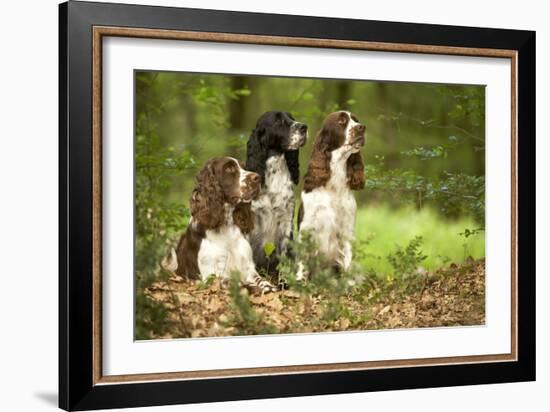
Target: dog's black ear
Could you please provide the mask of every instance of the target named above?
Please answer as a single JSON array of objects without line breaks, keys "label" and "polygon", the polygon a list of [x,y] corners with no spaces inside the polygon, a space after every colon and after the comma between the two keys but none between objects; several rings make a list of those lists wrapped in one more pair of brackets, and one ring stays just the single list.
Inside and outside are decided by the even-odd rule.
[{"label": "dog's black ear", "polygon": [[258,127],[252,131],[247,144],[246,164],[245,165],[246,170],[254,172],[260,175],[262,182],[262,186],[265,182],[265,173],[267,157],[267,150],[262,143],[262,138],[265,133],[265,129]]},{"label": "dog's black ear", "polygon": [[285,151],[284,154],[288,169],[289,170],[292,182],[296,185],[299,183],[300,174],[299,163],[299,150],[293,150],[291,151]]}]

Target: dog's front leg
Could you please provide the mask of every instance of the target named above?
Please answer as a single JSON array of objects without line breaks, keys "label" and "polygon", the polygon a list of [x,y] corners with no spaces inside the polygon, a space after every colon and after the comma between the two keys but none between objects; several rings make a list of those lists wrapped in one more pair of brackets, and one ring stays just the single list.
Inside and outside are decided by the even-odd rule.
[{"label": "dog's front leg", "polygon": [[344,241],[341,249],[339,255],[340,255],[337,264],[345,271],[346,271],[350,268],[352,261],[352,246],[350,241]]}]

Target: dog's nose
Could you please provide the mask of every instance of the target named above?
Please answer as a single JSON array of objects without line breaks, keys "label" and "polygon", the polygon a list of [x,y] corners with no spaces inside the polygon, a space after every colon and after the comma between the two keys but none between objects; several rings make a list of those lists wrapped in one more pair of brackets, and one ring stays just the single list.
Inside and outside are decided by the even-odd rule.
[{"label": "dog's nose", "polygon": [[360,133],[364,133],[366,128],[365,129],[365,125],[361,124],[357,125],[359,126],[356,126],[358,132]]},{"label": "dog's nose", "polygon": [[307,131],[308,127],[306,124],[301,123],[299,126],[298,130],[303,133],[305,133]]},{"label": "dog's nose", "polygon": [[260,181],[260,175],[255,173],[251,174],[251,179],[253,183],[259,183]]}]

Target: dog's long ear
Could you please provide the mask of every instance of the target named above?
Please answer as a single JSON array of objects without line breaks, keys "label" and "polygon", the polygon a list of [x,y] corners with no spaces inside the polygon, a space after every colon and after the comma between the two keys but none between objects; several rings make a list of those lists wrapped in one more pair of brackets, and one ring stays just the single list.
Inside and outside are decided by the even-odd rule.
[{"label": "dog's long ear", "polygon": [[262,186],[265,182],[265,173],[267,157],[267,148],[262,143],[262,136],[266,133],[265,129],[261,127],[256,127],[252,132],[247,143],[247,149],[245,169],[256,173],[260,175],[262,182]]},{"label": "dog's long ear", "polygon": [[308,192],[318,187],[324,186],[330,178],[330,166],[331,152],[329,148],[330,139],[333,137],[330,135],[331,131],[323,128],[316,137],[312,153],[306,174],[304,178],[304,191]]},{"label": "dog's long ear", "polygon": [[254,226],[254,215],[251,209],[251,204],[242,202],[237,204],[233,212],[233,221],[235,225],[239,227],[244,234],[248,234],[253,230]]},{"label": "dog's long ear", "polygon": [[200,225],[206,229],[214,229],[220,227],[224,221],[224,198],[223,191],[215,175],[213,167],[212,161],[208,161],[198,174],[196,181],[196,186],[191,194],[190,203],[190,208],[193,219],[197,221]]},{"label": "dog's long ear", "polygon": [[350,189],[355,190],[360,190],[364,188],[365,182],[364,163],[360,152],[358,152],[353,154],[348,158],[347,163],[347,179]]},{"label": "dog's long ear", "polygon": [[299,161],[299,150],[293,150],[291,151],[285,151],[284,154],[288,169],[289,170],[292,182],[296,185],[298,184],[300,176]]}]

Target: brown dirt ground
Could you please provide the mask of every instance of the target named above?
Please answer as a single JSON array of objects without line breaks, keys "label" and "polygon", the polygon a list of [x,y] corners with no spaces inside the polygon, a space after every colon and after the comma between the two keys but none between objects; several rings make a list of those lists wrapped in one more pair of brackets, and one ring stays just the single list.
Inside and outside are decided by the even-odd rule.
[{"label": "brown dirt ground", "polygon": [[167,333],[153,338],[170,338],[220,336],[263,333],[262,326],[268,325],[271,333],[281,333],[356,330],[433,327],[468,325],[481,325],[485,323],[485,260],[474,261],[470,259],[462,265],[453,265],[433,272],[429,272],[415,278],[413,287],[400,292],[400,284],[386,284],[381,291],[380,282],[353,294],[344,295],[340,299],[341,309],[336,320],[327,316],[326,311],[328,299],[324,296],[303,296],[291,290],[285,290],[263,295],[248,294],[245,288],[240,292],[247,295],[252,307],[258,315],[257,329],[242,325],[237,319],[228,290],[217,280],[207,284],[197,281],[173,277],[166,281],[156,282],[144,292],[154,300],[163,304],[167,311]]}]

